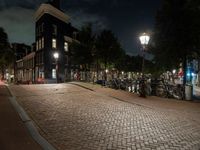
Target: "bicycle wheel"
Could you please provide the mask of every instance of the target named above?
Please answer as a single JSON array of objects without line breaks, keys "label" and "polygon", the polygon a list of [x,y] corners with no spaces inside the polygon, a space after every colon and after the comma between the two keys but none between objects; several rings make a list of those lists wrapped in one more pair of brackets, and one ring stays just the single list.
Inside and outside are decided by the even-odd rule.
[{"label": "bicycle wheel", "polygon": [[160,87],[156,88],[156,89],[155,93],[156,91],[156,96],[166,98],[168,97],[167,92],[163,89],[165,88]]}]

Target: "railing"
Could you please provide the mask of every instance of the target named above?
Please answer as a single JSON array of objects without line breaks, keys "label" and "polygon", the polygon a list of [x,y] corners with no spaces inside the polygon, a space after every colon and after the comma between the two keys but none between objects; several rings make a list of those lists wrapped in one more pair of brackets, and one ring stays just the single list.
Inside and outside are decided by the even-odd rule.
[{"label": "railing", "polygon": [[171,84],[168,82],[163,80],[159,80],[143,79],[141,78],[137,80],[123,79],[114,79],[107,81],[102,80],[98,80],[96,83],[101,85],[107,87],[115,89],[119,89],[134,93],[136,93],[139,95],[156,96],[166,98],[184,99],[184,89],[183,85],[177,84]]}]

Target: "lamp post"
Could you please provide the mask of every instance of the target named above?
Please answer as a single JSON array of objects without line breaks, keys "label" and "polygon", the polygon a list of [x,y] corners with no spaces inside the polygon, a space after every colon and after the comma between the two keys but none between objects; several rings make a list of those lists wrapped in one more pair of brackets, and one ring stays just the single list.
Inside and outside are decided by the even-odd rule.
[{"label": "lamp post", "polygon": [[148,34],[144,33],[139,37],[142,47],[142,55],[143,59],[142,64],[142,75],[144,72],[144,67],[145,63],[144,65],[145,59],[145,51],[150,39],[150,36]]},{"label": "lamp post", "polygon": [[56,52],[53,54],[56,64],[56,81],[58,84],[58,64],[59,54],[60,53]]},{"label": "lamp post", "polygon": [[142,72],[142,78],[141,87],[141,91],[140,96],[142,97],[146,97],[145,88],[144,78],[144,74],[145,60],[145,51],[150,39],[150,36],[148,34],[144,33],[139,37],[142,47],[142,70],[141,68]]}]

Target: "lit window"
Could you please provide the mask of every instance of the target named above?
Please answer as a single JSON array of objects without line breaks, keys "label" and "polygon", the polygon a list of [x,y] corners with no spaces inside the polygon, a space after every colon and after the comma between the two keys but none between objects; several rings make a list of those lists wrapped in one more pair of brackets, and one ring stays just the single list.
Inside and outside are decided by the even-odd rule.
[{"label": "lit window", "polygon": [[68,51],[68,43],[66,42],[64,42],[64,49],[67,53]]},{"label": "lit window", "polygon": [[56,79],[56,69],[52,69],[52,78],[55,79]]},{"label": "lit window", "polygon": [[56,39],[52,39],[52,48],[56,48]]}]

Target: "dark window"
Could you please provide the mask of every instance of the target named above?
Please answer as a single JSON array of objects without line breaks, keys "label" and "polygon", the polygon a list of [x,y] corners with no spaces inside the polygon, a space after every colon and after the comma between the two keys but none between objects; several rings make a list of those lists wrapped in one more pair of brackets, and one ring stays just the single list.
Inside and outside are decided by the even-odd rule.
[{"label": "dark window", "polygon": [[44,23],[42,23],[41,27],[41,31],[43,34],[44,30]]},{"label": "dark window", "polygon": [[53,32],[52,33],[53,35],[57,35],[57,27],[54,23],[52,26],[53,28]]}]

